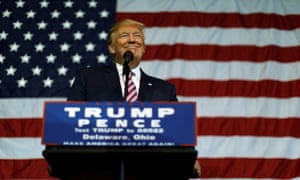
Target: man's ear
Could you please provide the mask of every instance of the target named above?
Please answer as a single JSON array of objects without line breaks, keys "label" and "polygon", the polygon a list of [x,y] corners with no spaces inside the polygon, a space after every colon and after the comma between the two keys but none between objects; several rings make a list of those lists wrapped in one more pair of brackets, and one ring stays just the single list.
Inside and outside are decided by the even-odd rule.
[{"label": "man's ear", "polygon": [[109,44],[108,49],[110,53],[111,54],[115,54],[115,50],[114,46],[110,45]]}]

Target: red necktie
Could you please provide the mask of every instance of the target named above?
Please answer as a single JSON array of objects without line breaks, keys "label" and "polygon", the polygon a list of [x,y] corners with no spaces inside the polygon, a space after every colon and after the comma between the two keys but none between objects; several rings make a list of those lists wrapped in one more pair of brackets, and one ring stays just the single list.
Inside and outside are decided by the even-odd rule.
[{"label": "red necktie", "polygon": [[138,97],[136,86],[134,84],[132,78],[133,73],[131,72],[130,71],[128,78],[128,94],[126,98],[127,103],[128,102],[132,102],[137,101]]}]

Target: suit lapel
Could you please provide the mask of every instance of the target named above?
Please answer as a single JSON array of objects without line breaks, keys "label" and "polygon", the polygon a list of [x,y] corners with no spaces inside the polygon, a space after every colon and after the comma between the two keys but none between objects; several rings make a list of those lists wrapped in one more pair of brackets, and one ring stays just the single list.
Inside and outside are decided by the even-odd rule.
[{"label": "suit lapel", "polygon": [[105,82],[109,90],[109,96],[108,98],[113,101],[120,101],[124,100],[121,89],[120,81],[117,69],[116,68],[114,63],[111,67],[110,65],[108,69],[107,67],[104,74],[105,78],[106,82]]},{"label": "suit lapel", "polygon": [[154,90],[153,84],[151,80],[148,75],[146,75],[141,69],[141,80],[139,93],[138,100],[141,101],[151,101],[152,99],[153,94]]},{"label": "suit lapel", "polygon": [[[105,78],[105,82],[107,86],[109,91],[109,95],[108,99],[114,101],[123,101],[125,100],[122,94],[119,76],[115,64],[112,65],[107,67],[104,74]],[[140,88],[138,98],[139,101],[151,101],[153,98],[154,89],[154,85],[151,78],[141,70],[141,75]]]}]

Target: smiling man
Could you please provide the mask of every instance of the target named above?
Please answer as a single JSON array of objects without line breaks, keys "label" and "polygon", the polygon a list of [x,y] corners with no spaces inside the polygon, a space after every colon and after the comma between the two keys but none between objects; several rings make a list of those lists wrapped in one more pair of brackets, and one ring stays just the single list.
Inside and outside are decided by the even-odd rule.
[{"label": "smiling man", "polygon": [[[145,51],[145,41],[144,26],[142,23],[129,19],[125,19],[113,25],[109,32],[108,41],[108,49],[111,55],[112,59],[111,63],[98,65],[100,66],[83,69],[79,72],[69,93],[68,100],[79,101],[123,101],[127,100],[128,93],[133,89],[134,89],[136,98],[132,97],[130,102],[137,101],[177,101],[176,89],[174,85],[166,81],[146,74],[140,66],[140,62]],[[125,69],[124,56],[125,52],[131,54],[132,58],[127,65],[130,74],[132,85],[128,80],[128,74],[124,73]]]},{"label": "smiling man", "polygon": [[[177,101],[176,89],[174,85],[164,80],[149,75],[144,72],[141,67],[140,62],[145,52],[145,41],[144,26],[142,23],[129,19],[125,19],[113,25],[109,32],[108,41],[108,49],[113,60],[109,63],[89,68],[82,69],[78,74],[70,91],[68,98],[69,101],[127,101],[131,102],[138,101],[142,102],[165,101]],[[160,173],[153,172],[149,174],[152,164],[147,165],[147,161],[144,165],[134,164],[132,170],[130,165],[125,167],[130,169],[127,173],[130,180],[140,180],[157,179],[157,177],[161,177]],[[109,171],[109,166],[105,164],[102,168],[101,173],[97,171],[99,176],[93,176],[96,177],[101,177],[101,179],[111,179],[113,172]],[[81,174],[81,178],[85,179],[90,172],[88,171]],[[178,177],[173,177],[171,173],[166,179],[178,180]],[[196,163],[196,170],[200,169],[200,166]],[[131,91],[135,91],[134,95],[131,96]],[[132,76],[131,78],[132,82],[130,84],[129,77]],[[129,59],[126,59],[127,54],[129,54]],[[161,172],[165,171],[161,168]]]}]

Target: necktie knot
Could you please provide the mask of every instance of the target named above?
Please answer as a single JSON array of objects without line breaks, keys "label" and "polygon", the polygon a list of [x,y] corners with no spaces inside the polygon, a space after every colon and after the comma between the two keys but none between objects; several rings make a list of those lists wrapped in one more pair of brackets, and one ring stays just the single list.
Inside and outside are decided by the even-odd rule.
[{"label": "necktie knot", "polygon": [[129,78],[132,79],[132,77],[134,74],[131,70],[129,73]]}]

